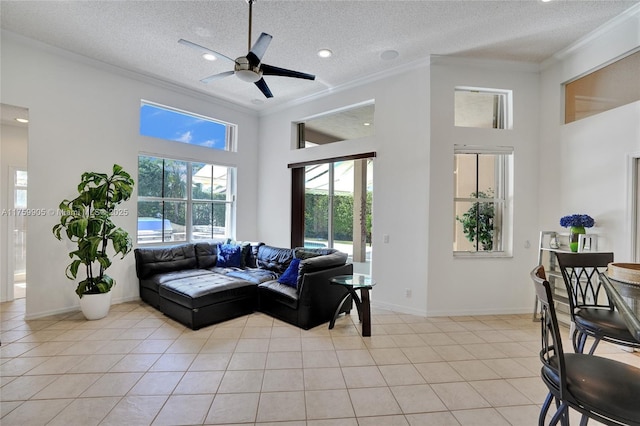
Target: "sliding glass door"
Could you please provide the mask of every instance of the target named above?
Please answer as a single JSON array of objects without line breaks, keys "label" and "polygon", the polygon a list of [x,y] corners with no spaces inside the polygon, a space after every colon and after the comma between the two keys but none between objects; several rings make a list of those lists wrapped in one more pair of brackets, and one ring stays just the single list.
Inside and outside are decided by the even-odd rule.
[{"label": "sliding glass door", "polygon": [[309,247],[330,247],[348,253],[358,273],[370,273],[371,245],[371,207],[373,195],[372,172],[372,159],[366,158],[310,165],[304,166],[304,246]]}]

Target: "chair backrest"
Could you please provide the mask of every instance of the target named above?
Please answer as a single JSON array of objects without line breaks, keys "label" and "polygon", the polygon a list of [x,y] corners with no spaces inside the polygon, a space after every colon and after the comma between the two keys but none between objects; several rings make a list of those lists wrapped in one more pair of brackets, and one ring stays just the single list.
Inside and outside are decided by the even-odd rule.
[{"label": "chair backrest", "polygon": [[613,310],[613,306],[602,287],[598,273],[605,271],[609,263],[613,262],[614,254],[610,252],[586,253],[565,253],[555,252],[558,262],[569,297],[571,315],[573,316],[576,308],[585,307],[598,307],[607,308]]},{"label": "chair backrest", "polygon": [[552,380],[552,382],[560,384],[559,394],[562,401],[566,393],[566,375],[564,354],[562,344],[558,322],[554,305],[551,286],[547,280],[543,265],[538,265],[530,274],[533,281],[536,293],[541,305],[541,344],[540,359],[543,365],[543,374],[552,377],[556,377],[560,380]]}]

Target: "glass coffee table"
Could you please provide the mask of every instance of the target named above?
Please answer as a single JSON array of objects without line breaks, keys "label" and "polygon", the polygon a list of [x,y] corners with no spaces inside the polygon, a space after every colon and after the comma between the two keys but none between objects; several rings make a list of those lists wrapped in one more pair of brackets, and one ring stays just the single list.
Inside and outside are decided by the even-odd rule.
[{"label": "glass coffee table", "polygon": [[[369,276],[361,274],[355,274],[351,275],[343,275],[335,276],[330,279],[330,283],[334,285],[340,285],[346,288],[348,292],[343,299],[339,302],[334,315],[329,325],[329,329],[333,329],[337,318],[344,304],[350,296],[355,303],[358,311],[359,319],[362,324],[362,336],[366,337],[371,336],[371,323],[369,290],[376,284]],[[355,290],[360,290],[360,298]]]}]

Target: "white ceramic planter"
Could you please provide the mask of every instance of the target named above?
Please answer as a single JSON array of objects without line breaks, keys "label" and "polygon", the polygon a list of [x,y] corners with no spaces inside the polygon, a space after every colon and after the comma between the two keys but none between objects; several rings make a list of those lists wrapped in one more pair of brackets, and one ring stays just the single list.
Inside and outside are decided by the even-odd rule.
[{"label": "white ceramic planter", "polygon": [[110,291],[106,293],[94,294],[85,294],[80,300],[80,305],[83,314],[87,320],[97,320],[106,317],[108,314],[111,302],[111,293]]}]

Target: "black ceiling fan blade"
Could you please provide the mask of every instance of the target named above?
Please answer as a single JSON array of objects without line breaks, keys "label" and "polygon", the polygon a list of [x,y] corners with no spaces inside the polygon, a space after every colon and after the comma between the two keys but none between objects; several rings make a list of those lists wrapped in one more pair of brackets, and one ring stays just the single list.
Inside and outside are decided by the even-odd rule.
[{"label": "black ceiling fan blade", "polygon": [[251,65],[252,66],[257,66],[260,62],[270,43],[273,37],[269,34],[262,32],[258,39],[254,44],[249,52],[246,57]]},{"label": "black ceiling fan blade", "polygon": [[234,71],[227,71],[221,73],[215,74],[200,80],[201,82],[207,84],[213,81],[221,79],[234,74]]},{"label": "black ceiling fan blade", "polygon": [[266,98],[272,98],[273,96],[267,84],[262,77],[261,79],[255,82],[254,84],[259,88]]},{"label": "black ceiling fan blade", "polygon": [[184,39],[181,39],[177,42],[179,43],[199,51],[203,53],[208,53],[214,55],[215,57],[222,58],[226,59],[230,61],[235,62],[235,60],[230,58],[227,56],[215,51],[202,46]]},{"label": "black ceiling fan blade", "polygon": [[264,64],[263,63],[260,67],[264,75],[269,75],[289,77],[298,78],[302,79],[315,80],[315,75],[300,72],[286,69]]}]

